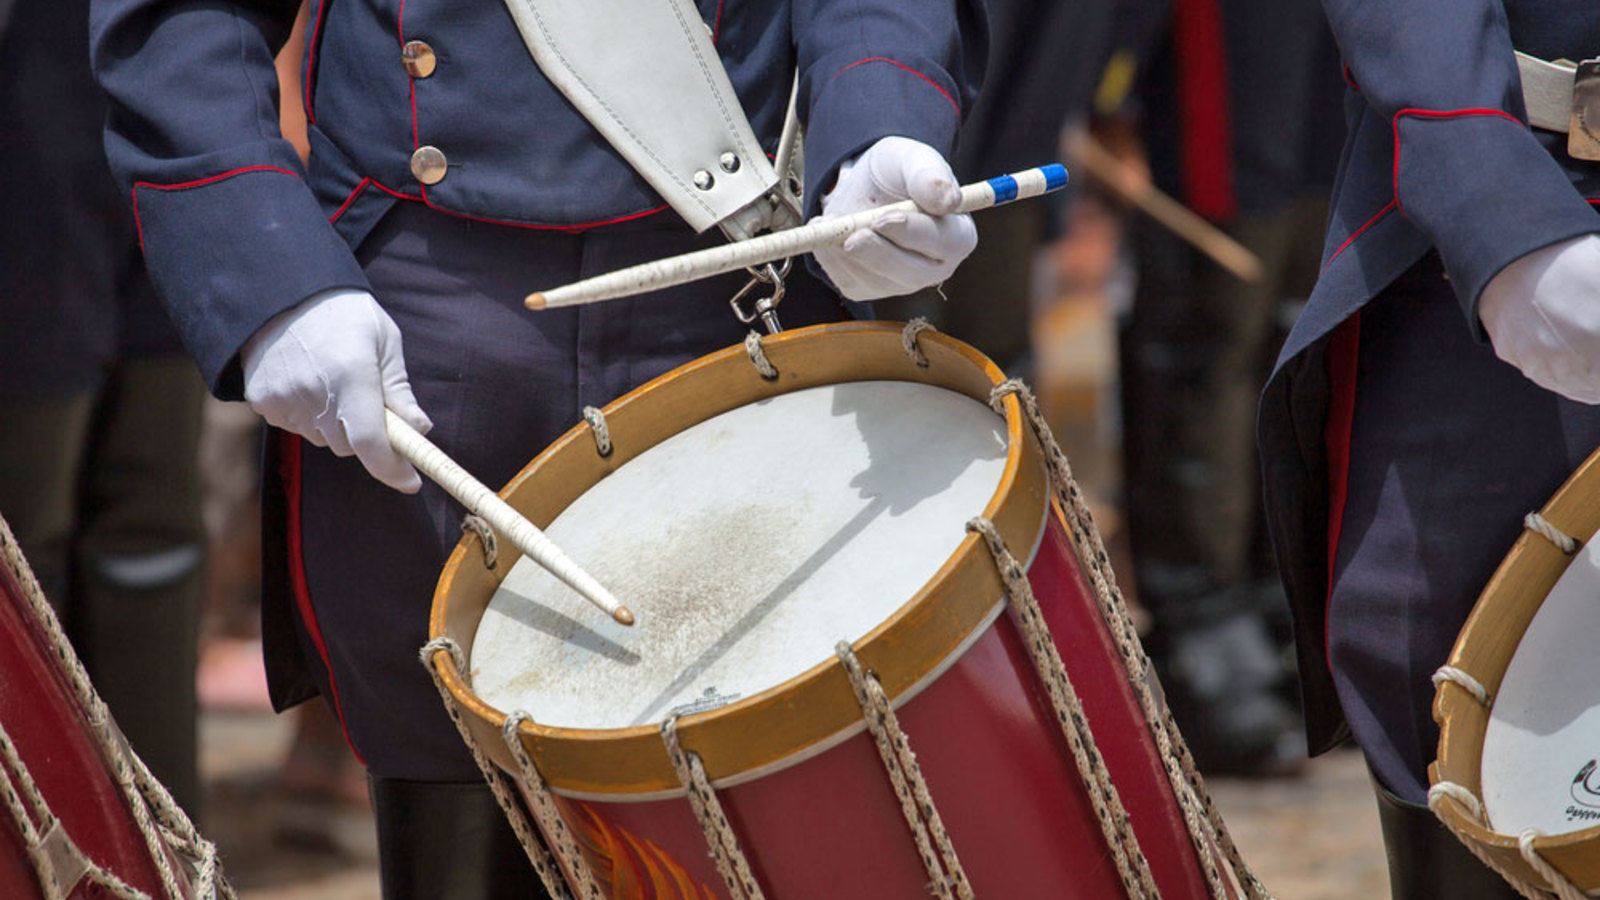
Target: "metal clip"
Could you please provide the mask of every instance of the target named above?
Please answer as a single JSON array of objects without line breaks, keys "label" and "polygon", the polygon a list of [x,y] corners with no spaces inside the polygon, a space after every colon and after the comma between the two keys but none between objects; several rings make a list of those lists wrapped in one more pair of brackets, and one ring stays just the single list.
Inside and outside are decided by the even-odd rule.
[{"label": "metal clip", "polygon": [[[780,265],[768,263],[758,268],[746,269],[753,275],[748,283],[729,302],[737,318],[746,325],[752,324],[759,319],[770,334],[776,334],[783,330],[775,313],[785,294],[784,280],[791,268],[792,259],[784,259]],[[740,303],[762,285],[771,285],[771,295],[753,302],[748,313]]]},{"label": "metal clip", "polygon": [[1592,161],[1600,160],[1600,60],[1586,60],[1577,66],[1574,78],[1571,115],[1568,138],[1568,154],[1574,158]]}]

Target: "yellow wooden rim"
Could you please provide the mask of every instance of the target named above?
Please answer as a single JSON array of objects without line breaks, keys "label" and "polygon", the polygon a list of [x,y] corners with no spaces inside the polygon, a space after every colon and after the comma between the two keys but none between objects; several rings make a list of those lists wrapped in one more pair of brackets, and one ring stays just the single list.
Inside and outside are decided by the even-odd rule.
[{"label": "yellow wooden rim", "polygon": [[[816,386],[866,380],[900,380],[942,387],[988,403],[991,390],[1005,379],[1001,371],[972,347],[927,330],[917,339],[929,365],[920,368],[903,350],[900,324],[853,322],[795,330],[764,339],[762,347],[779,374],[774,381],[763,380],[740,345],[691,362],[619,398],[603,410],[615,451],[600,458],[587,424],[575,426],[530,463],[499,494],[541,528],[599,480],[645,450],[701,421],[761,399]],[[861,712],[840,662],[831,659],[774,688],[714,710],[682,717],[677,730],[683,746],[697,753],[714,781],[776,764],[860,722]],[[900,696],[954,651],[1004,596],[1002,582],[980,537],[969,534],[928,585],[853,647],[865,666],[875,671],[891,698]],[[520,737],[551,788],[581,794],[648,794],[681,788],[655,725],[602,730],[554,728],[524,722]],[[984,512],[1016,553],[1035,546],[1049,504],[1049,487],[1042,452],[1014,397],[1004,399],[1008,453],[1000,485]],[[450,556],[437,585],[430,619],[429,638],[448,636],[470,657],[476,628],[494,592],[520,555],[502,542],[497,567],[485,569],[475,538],[465,536]],[[431,663],[462,710],[473,739],[503,768],[516,769],[499,733],[507,715],[478,698],[463,681],[447,654],[435,653]]]},{"label": "yellow wooden rim", "polygon": [[[1489,581],[1459,635],[1447,663],[1479,679],[1491,697],[1497,696],[1505,672],[1533,617],[1572,559],[1543,537],[1525,530]],[[1481,763],[1489,712],[1468,690],[1452,682],[1442,682],[1436,692],[1432,712],[1440,728],[1438,759],[1429,767],[1430,781],[1460,784],[1482,800]],[[1563,533],[1585,544],[1600,528],[1600,453],[1594,453],[1572,474],[1539,513]],[[1593,845],[1600,837],[1600,825],[1577,831],[1534,839],[1534,846],[1540,855],[1585,891],[1600,887],[1600,854]],[[1545,881],[1530,868],[1520,854],[1518,837],[1489,830],[1456,800],[1445,799],[1439,813],[1458,832],[1502,865],[1533,885],[1543,885]]]}]

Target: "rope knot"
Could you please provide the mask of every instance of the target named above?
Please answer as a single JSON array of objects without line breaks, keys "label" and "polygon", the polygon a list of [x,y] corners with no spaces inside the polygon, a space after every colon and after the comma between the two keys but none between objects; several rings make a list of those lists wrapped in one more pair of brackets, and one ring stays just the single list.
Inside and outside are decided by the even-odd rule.
[{"label": "rope knot", "polygon": [[938,331],[925,317],[916,317],[907,323],[902,331],[901,338],[903,348],[907,356],[920,368],[927,368],[930,364],[928,359],[921,349],[917,339],[925,331]]},{"label": "rope knot", "polygon": [[585,406],[582,410],[582,417],[592,430],[598,454],[603,458],[609,457],[613,453],[613,448],[606,419],[602,410],[593,406]]},{"label": "rope knot", "polygon": [[461,529],[464,533],[470,533],[475,535],[479,538],[484,558],[484,565],[486,569],[494,569],[497,564],[497,540],[494,532],[486,520],[475,514],[468,513],[462,520]]},{"label": "rope knot", "polygon": [[762,338],[756,331],[752,330],[747,335],[745,341],[746,353],[762,378],[768,381],[775,381],[778,377],[778,371],[771,363],[766,356],[762,344]]}]

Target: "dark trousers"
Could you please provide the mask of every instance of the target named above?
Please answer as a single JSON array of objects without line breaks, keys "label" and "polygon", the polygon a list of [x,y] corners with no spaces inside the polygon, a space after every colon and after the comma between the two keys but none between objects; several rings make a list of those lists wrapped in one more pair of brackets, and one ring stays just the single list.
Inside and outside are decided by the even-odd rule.
[{"label": "dark trousers", "polygon": [[1256,405],[1287,327],[1286,311],[1309,294],[1315,278],[1327,201],[1318,194],[1276,212],[1243,217],[1228,232],[1263,260],[1263,280],[1250,284],[1227,272],[1157,224],[1142,218],[1134,226],[1134,244],[1139,263],[1137,294],[1122,333],[1120,360],[1126,499],[1139,599],[1158,621],[1181,627],[1187,619],[1212,620],[1251,605],[1240,589],[1254,582],[1276,582],[1267,554],[1254,435]]},{"label": "dark trousers", "polygon": [[193,816],[199,813],[195,673],[205,538],[200,516],[197,455],[204,385],[187,356],[128,357],[115,364],[99,392],[48,399],[0,399],[0,513],[7,518],[94,684],[136,752]]},{"label": "dark trousers", "polygon": [[1438,732],[1431,716],[1432,674],[1445,660],[1482,588],[1521,532],[1524,514],[1537,509],[1600,443],[1600,408],[1574,403],[1535,386],[1470,335],[1460,307],[1436,259],[1430,255],[1361,310],[1347,497],[1341,521],[1328,614],[1330,663],[1345,715],[1377,778],[1400,799],[1415,804],[1425,802],[1428,763],[1436,757]]}]

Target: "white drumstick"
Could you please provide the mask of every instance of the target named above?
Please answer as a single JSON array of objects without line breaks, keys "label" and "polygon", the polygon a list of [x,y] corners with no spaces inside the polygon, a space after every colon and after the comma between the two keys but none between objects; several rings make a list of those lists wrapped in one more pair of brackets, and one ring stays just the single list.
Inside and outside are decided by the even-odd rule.
[{"label": "white drumstick", "polygon": [[485,520],[527,556],[623,625],[630,626],[635,622],[632,612],[572,560],[538,528],[460,466],[392,411],[385,409],[387,432],[392,447],[471,511]]},{"label": "white drumstick", "polygon": [[[619,270],[546,291],[530,294],[524,302],[529,309],[553,308],[599,301],[656,290],[800,255],[824,246],[842,243],[852,232],[869,227],[878,218],[888,213],[918,211],[912,200],[906,200],[844,216],[817,218],[803,226]],[[1052,164],[963,186],[957,213],[968,213],[1058,190],[1068,182],[1064,166]]]}]

